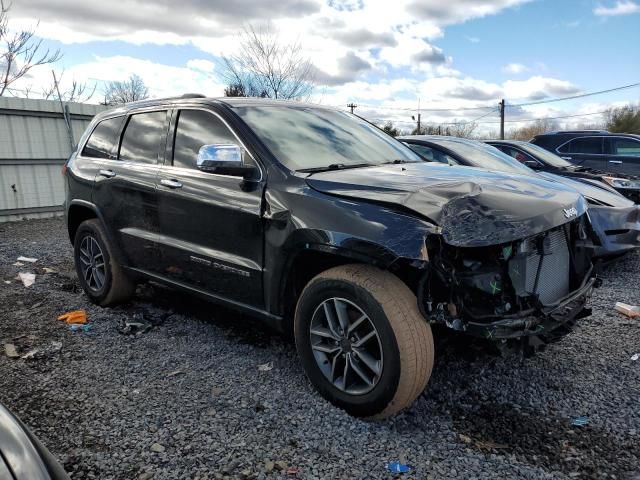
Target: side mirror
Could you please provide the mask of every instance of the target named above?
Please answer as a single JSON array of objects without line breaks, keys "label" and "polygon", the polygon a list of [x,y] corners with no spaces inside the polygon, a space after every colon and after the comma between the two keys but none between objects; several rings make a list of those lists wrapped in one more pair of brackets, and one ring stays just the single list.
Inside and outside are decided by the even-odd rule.
[{"label": "side mirror", "polygon": [[535,169],[536,169],[540,167],[540,165],[537,161],[531,160],[526,160],[524,163],[524,165],[530,168]]},{"label": "side mirror", "polygon": [[199,149],[197,159],[197,165],[198,169],[205,172],[209,172],[227,175],[247,177],[257,169],[253,166],[247,165],[243,162],[241,147],[233,144],[211,144],[204,145]]}]

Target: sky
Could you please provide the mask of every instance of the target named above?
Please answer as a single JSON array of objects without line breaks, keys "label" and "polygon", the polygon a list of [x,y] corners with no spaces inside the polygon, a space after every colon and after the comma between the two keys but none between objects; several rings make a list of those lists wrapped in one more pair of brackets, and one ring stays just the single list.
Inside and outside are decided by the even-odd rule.
[{"label": "sky", "polygon": [[[96,86],[96,103],[106,82],[125,79],[135,73],[145,81],[153,98],[192,92],[221,97],[224,89],[221,58],[235,53],[243,27],[270,23],[282,42],[299,42],[314,66],[317,84],[309,101],[345,108],[351,102],[358,105],[356,113],[380,124],[390,119],[403,130],[412,128],[419,107],[423,124],[477,121],[482,130],[498,129],[498,103],[503,97],[507,102],[506,119],[508,128],[526,125],[525,119],[582,115],[560,121],[568,127],[599,121],[605,108],[640,101],[640,87],[568,101],[522,106],[517,105],[609,89],[640,82],[640,63],[637,48],[640,43],[640,0],[344,0],[165,0],[14,0],[11,12],[11,28],[34,28],[44,48],[60,49],[64,56],[54,67],[62,76],[63,86],[74,80]],[[14,88],[36,91],[51,84],[51,67],[36,68]]]}]

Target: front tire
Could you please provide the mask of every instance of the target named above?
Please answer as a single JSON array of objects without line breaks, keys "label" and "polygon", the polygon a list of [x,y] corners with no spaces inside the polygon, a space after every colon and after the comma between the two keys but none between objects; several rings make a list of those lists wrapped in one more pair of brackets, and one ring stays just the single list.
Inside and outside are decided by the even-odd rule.
[{"label": "front tire", "polygon": [[424,389],[431,374],[434,358],[434,345],[430,326],[419,312],[415,296],[401,280],[389,272],[367,265],[347,265],[330,269],[313,278],[302,292],[297,304],[294,322],[294,333],[297,350],[306,373],[311,382],[326,399],[355,416],[381,418],[393,415],[412,404]]},{"label": "front tire", "polygon": [[74,241],[74,257],[76,269],[81,286],[91,301],[101,306],[110,306],[125,302],[135,294],[135,285],[116,261],[112,253],[112,248],[109,244],[103,227],[98,219],[90,219],[81,223],[77,230]]}]

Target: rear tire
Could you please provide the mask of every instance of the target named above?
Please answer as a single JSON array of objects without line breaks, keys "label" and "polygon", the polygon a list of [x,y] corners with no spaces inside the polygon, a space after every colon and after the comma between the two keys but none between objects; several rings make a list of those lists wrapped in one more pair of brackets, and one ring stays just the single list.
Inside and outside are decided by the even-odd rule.
[{"label": "rear tire", "polygon": [[412,404],[425,388],[431,374],[434,358],[434,344],[430,326],[419,312],[416,297],[400,279],[389,272],[367,265],[354,264],[336,267],[319,274],[310,281],[299,298],[294,318],[294,333],[297,350],[306,373],[311,382],[325,398],[354,416],[384,418],[395,414]]},{"label": "rear tire", "polygon": [[81,286],[92,302],[105,307],[119,304],[128,301],[135,294],[135,284],[126,274],[113,256],[113,248],[109,245],[106,234],[102,225],[98,219],[90,219],[81,223],[77,230],[74,241],[74,257],[76,269]]}]

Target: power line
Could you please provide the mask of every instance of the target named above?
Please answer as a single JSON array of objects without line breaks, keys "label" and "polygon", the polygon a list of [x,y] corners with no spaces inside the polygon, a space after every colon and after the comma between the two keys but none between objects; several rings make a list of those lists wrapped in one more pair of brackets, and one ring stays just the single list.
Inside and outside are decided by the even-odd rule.
[{"label": "power line", "polygon": [[[517,120],[505,120],[505,123],[521,123],[534,121],[545,120],[554,120],[570,118],[574,118],[586,116],[601,115],[607,113],[607,111],[603,111],[599,112],[594,112],[582,114],[569,115],[552,117],[546,117],[529,119]],[[498,121],[493,121],[489,122],[477,122],[484,124],[496,124],[501,123]]]},{"label": "power line", "polygon": [[505,106],[511,108],[515,107],[519,107],[537,105],[557,102],[581,98],[603,94],[632,88],[640,86],[640,83],[631,84],[609,89],[600,91],[581,94],[565,97],[551,99],[517,104],[509,104]]}]

